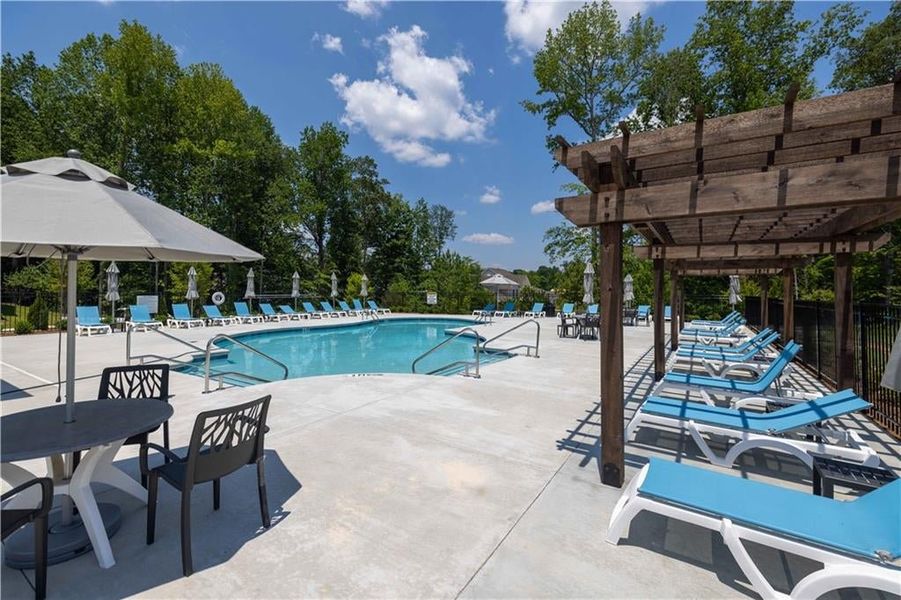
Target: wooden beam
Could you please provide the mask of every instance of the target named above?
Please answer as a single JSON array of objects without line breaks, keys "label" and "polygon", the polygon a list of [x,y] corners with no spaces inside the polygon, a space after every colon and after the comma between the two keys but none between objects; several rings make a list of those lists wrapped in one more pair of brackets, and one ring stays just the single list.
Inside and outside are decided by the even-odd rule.
[{"label": "wooden beam", "polygon": [[769,326],[769,315],[768,308],[769,294],[770,278],[765,275],[758,276],[758,284],[761,290],[760,297],[760,327],[763,329]]},{"label": "wooden beam", "polygon": [[758,214],[765,211],[783,211],[795,208],[844,207],[879,202],[900,203],[897,156],[877,156],[859,160],[788,168],[772,171],[710,176],[700,181],[695,179],[645,187],[629,188],[623,159],[612,164],[614,177],[624,194],[605,192],[555,199],[556,209],[578,227],[605,223],[627,223],[691,219],[722,215]]},{"label": "wooden beam", "polygon": [[804,257],[821,254],[830,254],[840,252],[873,252],[891,241],[891,235],[886,232],[834,239],[804,240],[793,240],[766,242],[751,242],[719,244],[632,246],[635,257],[647,259],[661,258],[666,259],[761,259],[771,257]]},{"label": "wooden beam", "polygon": [[743,268],[721,269],[709,269],[687,267],[679,269],[679,273],[684,276],[721,277],[735,275],[748,276],[771,275],[777,275],[783,270],[776,268]]},{"label": "wooden beam", "polygon": [[835,255],[834,279],[835,295],[835,348],[836,386],[839,390],[855,387],[854,356],[855,339],[853,317],[853,301],[852,276],[853,256],[848,253],[840,253]]},{"label": "wooden beam", "polygon": [[661,380],[664,376],[666,363],[665,359],[664,310],[664,261],[656,258],[653,262],[654,284],[653,323],[655,379],[657,381]]},{"label": "wooden beam", "polygon": [[670,274],[670,298],[671,320],[670,324],[671,346],[671,350],[675,353],[678,349],[678,342],[680,329],[678,315],[678,286],[679,276],[677,271],[673,269]]},{"label": "wooden beam", "polygon": [[601,350],[600,354],[601,380],[601,482],[607,485],[622,487],[624,480],[624,421],[623,366],[623,327],[621,318],[623,307],[622,272],[622,227],[618,224],[605,224],[600,227],[601,251],[599,270],[600,299],[601,329]]},{"label": "wooden beam", "polygon": [[610,148],[610,162],[614,181],[619,191],[636,185],[636,180],[629,167],[622,152],[618,146],[612,145]]},{"label": "wooden beam", "polygon": [[846,235],[871,230],[901,218],[901,203],[895,202],[863,206],[851,207],[834,218],[804,232],[804,237],[822,238],[840,235]]},{"label": "wooden beam", "polygon": [[601,183],[600,178],[600,172],[598,164],[590,153],[586,151],[581,151],[581,158],[580,179],[592,192],[599,192]]},{"label": "wooden beam", "polygon": [[795,285],[794,268],[787,268],[783,270],[783,318],[782,341],[784,343],[794,339],[794,311]]},{"label": "wooden beam", "polygon": [[791,267],[803,267],[809,262],[809,258],[792,258],[782,257],[764,258],[749,257],[745,258],[711,259],[693,259],[671,260],[666,261],[669,268],[704,270],[718,270],[727,271],[731,269],[747,270],[752,269],[779,270]]}]

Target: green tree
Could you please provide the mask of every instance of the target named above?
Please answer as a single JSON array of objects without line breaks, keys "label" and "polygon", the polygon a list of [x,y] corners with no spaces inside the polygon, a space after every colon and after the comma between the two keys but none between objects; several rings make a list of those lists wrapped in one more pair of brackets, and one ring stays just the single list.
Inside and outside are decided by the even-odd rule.
[{"label": "green tree", "polygon": [[606,136],[638,101],[638,83],[642,80],[662,38],[663,30],[655,25],[652,19],[635,15],[623,31],[616,12],[608,0],[590,3],[571,13],[556,31],[548,31],[544,47],[534,55],[533,72],[538,85],[537,100],[526,100],[521,103],[528,112],[542,116],[549,130],[554,129],[561,117],[569,117],[585,132],[591,142]]},{"label": "green tree", "polygon": [[834,41],[833,59],[835,66],[830,86],[835,90],[846,91],[885,84],[891,81],[893,77],[901,68],[901,2],[895,0],[891,5],[887,16],[881,21],[871,23],[860,32],[859,28],[865,14],[853,4],[839,4],[826,11],[823,16],[824,29],[830,32],[830,36]]}]

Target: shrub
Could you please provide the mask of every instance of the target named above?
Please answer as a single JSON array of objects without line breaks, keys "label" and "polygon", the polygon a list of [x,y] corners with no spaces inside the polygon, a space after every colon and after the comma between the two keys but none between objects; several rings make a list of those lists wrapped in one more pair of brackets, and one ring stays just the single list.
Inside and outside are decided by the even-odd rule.
[{"label": "shrub", "polygon": [[32,333],[33,329],[34,329],[31,323],[27,320],[21,320],[16,324],[15,331],[16,335],[23,335]]},{"label": "shrub", "polygon": [[49,309],[41,294],[37,294],[33,303],[28,310],[27,317],[27,321],[32,329],[43,330],[48,329],[49,323]]}]

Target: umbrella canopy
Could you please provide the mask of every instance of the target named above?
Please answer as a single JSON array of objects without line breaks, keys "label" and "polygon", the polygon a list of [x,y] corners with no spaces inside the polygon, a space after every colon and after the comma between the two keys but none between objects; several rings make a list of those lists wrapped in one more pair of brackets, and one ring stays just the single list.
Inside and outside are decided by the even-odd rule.
[{"label": "umbrella canopy", "polygon": [[627,274],[623,282],[623,301],[627,303],[631,303],[634,299],[633,279],[631,274]]},{"label": "umbrella canopy", "polygon": [[250,268],[247,273],[247,281],[246,288],[244,296],[245,299],[251,299],[256,297],[255,291],[254,280],[254,273],[252,268]]},{"label": "umbrella canopy", "polygon": [[297,299],[300,295],[300,277],[299,273],[295,271],[292,277],[292,286],[291,297]]},{"label": "umbrella canopy", "polygon": [[119,273],[120,272],[114,260],[106,270],[107,276],[107,292],[105,297],[109,301],[114,303],[120,299],[118,279]]},{"label": "umbrella canopy", "polygon": [[360,295],[365,299],[368,295],[368,278],[364,273],[361,280],[361,288]]},{"label": "umbrella canopy", "polygon": [[66,363],[66,422],[74,422],[75,362],[75,321],[77,260],[183,261],[232,262],[262,260],[261,255],[135,192],[133,186],[120,177],[82,159],[77,151],[69,151],[66,157],[56,157],[9,165],[0,177],[0,255],[7,257],[46,257],[59,254],[67,259],[67,340]]},{"label": "umbrella canopy", "polygon": [[729,302],[733,307],[737,304],[741,302],[740,291],[740,278],[736,275],[731,275],[729,282]]},{"label": "umbrella canopy", "polygon": [[900,328],[895,339],[890,356],[885,368],[881,382],[881,386],[890,389],[901,392],[901,330]]},{"label": "umbrella canopy", "polygon": [[199,298],[199,294],[197,288],[197,284],[196,279],[197,273],[193,265],[188,270],[187,290],[185,295],[185,299],[192,300]]},{"label": "umbrella canopy", "polygon": [[338,280],[335,272],[331,272],[331,298],[334,299],[338,296]]},{"label": "umbrella canopy", "polygon": [[593,289],[595,271],[590,260],[586,262],[586,266],[583,275],[583,289],[584,293],[583,298],[583,303],[588,304],[594,304]]}]

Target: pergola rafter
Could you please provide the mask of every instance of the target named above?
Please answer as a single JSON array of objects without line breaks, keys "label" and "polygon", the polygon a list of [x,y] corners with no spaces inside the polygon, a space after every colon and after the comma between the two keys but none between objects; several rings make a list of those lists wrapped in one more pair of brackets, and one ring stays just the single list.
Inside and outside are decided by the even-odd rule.
[{"label": "pergola rafter", "polygon": [[[588,194],[555,199],[556,209],[575,225],[597,227],[601,238],[599,274],[601,315],[621,314],[622,228],[629,223],[648,243],[634,248],[635,255],[654,261],[654,305],[655,373],[660,378],[664,369],[663,286],[665,269],[671,272],[672,344],[677,344],[682,302],[682,276],[745,274],[758,277],[764,290],[769,276],[782,274],[785,293],[783,338],[793,338],[794,271],[813,255],[835,255],[837,384],[843,388],[854,384],[851,271],[852,253],[874,251],[889,242],[889,235],[869,232],[901,217],[901,76],[889,84],[829,97],[797,101],[798,85],[790,86],[782,105],[707,120],[699,107],[692,123],[635,134],[622,124],[618,137],[576,146],[559,137],[555,158],[589,188]],[[622,356],[622,322],[614,317],[602,323],[601,381],[602,413],[601,481],[620,487],[624,470]]]}]

